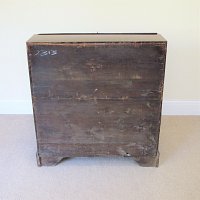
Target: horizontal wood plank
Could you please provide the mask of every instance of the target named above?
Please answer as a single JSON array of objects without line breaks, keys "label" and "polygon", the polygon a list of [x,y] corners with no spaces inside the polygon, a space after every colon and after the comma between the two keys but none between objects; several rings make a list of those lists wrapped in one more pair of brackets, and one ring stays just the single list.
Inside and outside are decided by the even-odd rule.
[{"label": "horizontal wood plank", "polygon": [[89,144],[96,143],[116,143],[124,142],[128,143],[131,141],[139,144],[145,142],[155,142],[158,140],[158,136],[160,124],[160,101],[153,101],[141,102],[125,100],[126,101],[110,101],[106,100],[88,101],[61,100],[47,101],[40,101],[42,100],[34,102],[35,117],[37,124],[37,138],[40,143],[67,143],[65,144],[83,143]]},{"label": "horizontal wood plank", "polygon": [[155,156],[157,153],[157,144],[153,143],[140,144],[136,143],[128,142],[130,143],[115,143],[117,144],[111,143],[113,144],[107,143],[101,143],[85,144],[81,143],[73,144],[50,144],[44,143],[40,144],[40,147],[38,153],[41,157],[49,156],[47,157],[53,156],[65,158],[68,157],[78,157],[99,156],[117,156],[132,157],[147,156],[145,155],[151,156]]},{"label": "horizontal wood plank", "polygon": [[47,84],[38,86],[33,86],[33,98],[44,98],[48,99],[55,98],[63,98],[86,99],[101,99],[134,98],[145,98],[160,99],[162,92],[162,82],[157,81],[151,82],[138,80],[138,81],[127,80],[115,81],[117,80],[111,81],[80,81],[65,80],[61,81],[49,81]]},{"label": "horizontal wood plank", "polygon": [[48,65],[48,72],[47,68],[43,67],[44,64],[35,65],[32,69],[34,83],[37,85],[42,85],[51,80],[55,81],[66,80],[95,80],[93,81],[100,80],[145,80],[149,81],[160,80],[163,78],[164,69],[163,68],[163,64],[155,63],[136,63],[130,60],[126,60],[123,64],[119,62],[114,63],[102,61],[98,61],[92,58],[82,63],[70,63],[66,61],[66,64],[62,65],[52,63]]},{"label": "horizontal wood plank", "polygon": [[[34,84],[42,84],[42,81],[51,80],[116,80],[127,79],[156,80],[163,79],[164,63],[165,58],[162,53],[164,46],[155,46],[144,44],[139,48],[132,45],[116,46],[108,45],[110,46],[85,46],[80,48],[77,43],[77,46],[59,46],[53,45],[49,46],[41,45],[30,47],[30,53],[32,57],[31,71]],[[50,52],[52,51],[56,51],[56,55],[42,54],[38,52]]]},{"label": "horizontal wood plank", "polygon": [[[154,63],[158,63],[165,64],[165,59],[166,43],[160,43],[159,44],[153,43],[142,43],[138,44],[132,43],[117,44],[111,43],[106,43],[102,45],[92,44],[81,44],[77,43],[72,46],[62,45],[54,45],[56,44],[48,45],[42,45],[38,44],[33,46],[29,46],[29,54],[32,58],[32,67],[37,68],[42,66],[45,68],[61,65],[66,65],[74,67],[77,66],[77,67],[85,65],[88,66],[105,64],[108,65],[121,64],[122,68],[128,64],[132,66],[137,63],[140,64]],[[145,68],[149,68],[147,64]],[[159,68],[161,66],[155,65]]]}]

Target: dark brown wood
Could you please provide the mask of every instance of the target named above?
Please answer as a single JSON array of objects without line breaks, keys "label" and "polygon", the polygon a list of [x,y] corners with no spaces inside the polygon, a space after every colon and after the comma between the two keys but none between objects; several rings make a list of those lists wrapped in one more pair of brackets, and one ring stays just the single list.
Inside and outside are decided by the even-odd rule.
[{"label": "dark brown wood", "polygon": [[166,40],[157,34],[52,34],[42,35],[34,35],[27,43],[30,78],[35,124],[37,140],[37,160],[39,166],[46,165],[54,165],[60,162],[64,157],[89,156],[125,156],[132,157],[142,166],[158,166],[159,155],[158,149],[162,101],[166,54]]},{"label": "dark brown wood", "polygon": [[156,144],[156,141],[158,137],[159,129],[158,130],[159,116],[154,115],[156,114],[160,108],[159,101],[146,102],[139,102],[131,100],[122,101],[118,100],[114,101],[105,100],[89,101],[58,100],[49,102],[45,100],[35,103],[35,109],[37,125],[37,129],[40,133],[37,140],[41,143],[64,143],[69,144],[86,143],[90,144],[95,143],[119,143],[123,142],[128,143],[135,143],[139,142],[147,145],[151,145],[148,137],[151,137],[152,143]]}]

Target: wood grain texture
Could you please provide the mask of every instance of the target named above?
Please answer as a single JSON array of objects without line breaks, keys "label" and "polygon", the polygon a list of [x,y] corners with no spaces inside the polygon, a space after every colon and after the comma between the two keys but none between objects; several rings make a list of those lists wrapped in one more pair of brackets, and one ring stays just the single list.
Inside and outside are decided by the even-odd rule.
[{"label": "wood grain texture", "polygon": [[158,113],[160,108],[159,101],[144,102],[140,102],[129,100],[122,101],[120,100],[113,101],[103,100],[92,101],[60,100],[53,100],[50,102],[45,100],[35,102],[35,109],[37,124],[38,138],[38,142],[43,143],[64,143],[68,144],[81,143],[87,144],[98,143],[129,143],[129,141],[142,143],[147,142],[150,137],[152,142],[156,143],[158,139],[159,127],[159,117]]},{"label": "wood grain texture", "polygon": [[38,86],[33,86],[33,97],[37,99],[39,98],[64,99],[78,99],[76,100],[82,99],[86,100],[95,99],[117,99],[138,98],[140,99],[149,98],[157,100],[161,98],[162,88],[160,82],[158,81],[151,82],[145,81],[122,80],[118,81],[114,80],[107,81],[100,80],[102,81],[73,81],[64,80],[60,81],[48,83],[44,85]]},{"label": "wood grain texture", "polygon": [[38,150],[37,155],[38,165],[53,165],[61,161],[64,157],[87,156],[132,156],[142,166],[158,166],[158,149],[163,88],[165,67],[166,49],[166,41],[161,42],[121,42],[117,43],[113,42],[97,43],[49,43],[45,44],[41,42],[32,43],[28,43],[28,51],[29,67],[36,133]]},{"label": "wood grain texture", "polygon": [[[162,88],[163,84],[162,81],[164,74],[164,68],[162,52],[162,46],[157,46],[145,45],[140,48],[129,45],[112,46],[112,44],[109,46],[88,46],[84,47],[74,46],[40,46],[32,47],[32,60],[34,67],[32,68],[33,92],[33,96],[37,98],[52,98],[56,97],[65,98],[116,98],[120,97],[139,98],[147,97],[157,99],[161,99]],[[47,48],[57,50],[58,54],[51,56],[38,56],[37,53],[38,49],[47,50]]]}]

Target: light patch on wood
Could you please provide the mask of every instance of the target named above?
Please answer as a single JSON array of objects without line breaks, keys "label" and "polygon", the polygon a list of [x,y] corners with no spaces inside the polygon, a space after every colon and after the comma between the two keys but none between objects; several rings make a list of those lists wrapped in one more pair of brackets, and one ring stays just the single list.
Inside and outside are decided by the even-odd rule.
[{"label": "light patch on wood", "polygon": [[127,108],[125,112],[125,113],[129,114],[131,112],[131,108]]},{"label": "light patch on wood", "polygon": [[139,75],[137,74],[134,74],[134,76],[133,74],[131,78],[135,80],[139,80],[143,78]]},{"label": "light patch on wood", "polygon": [[148,101],[146,104],[148,108],[151,108],[152,107],[150,103]]},{"label": "light patch on wood", "polygon": [[117,151],[119,154],[120,155],[126,157],[130,157],[131,155],[131,154],[127,152],[123,149],[121,148],[123,147],[119,147],[118,146]]}]

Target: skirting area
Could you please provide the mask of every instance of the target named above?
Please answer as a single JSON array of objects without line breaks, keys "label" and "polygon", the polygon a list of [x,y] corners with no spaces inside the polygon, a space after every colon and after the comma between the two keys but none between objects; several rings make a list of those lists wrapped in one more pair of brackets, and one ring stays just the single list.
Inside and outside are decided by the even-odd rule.
[{"label": "skirting area", "polygon": [[162,117],[162,122],[160,140],[160,164],[159,168],[146,168],[140,167],[130,158],[73,158],[65,160],[55,167],[37,167],[35,158],[36,148],[36,142],[32,115],[0,115],[0,200],[34,200],[38,199],[51,200],[56,200],[60,199],[67,200],[146,200],[199,200],[200,198],[200,134],[200,116],[166,116]]}]

